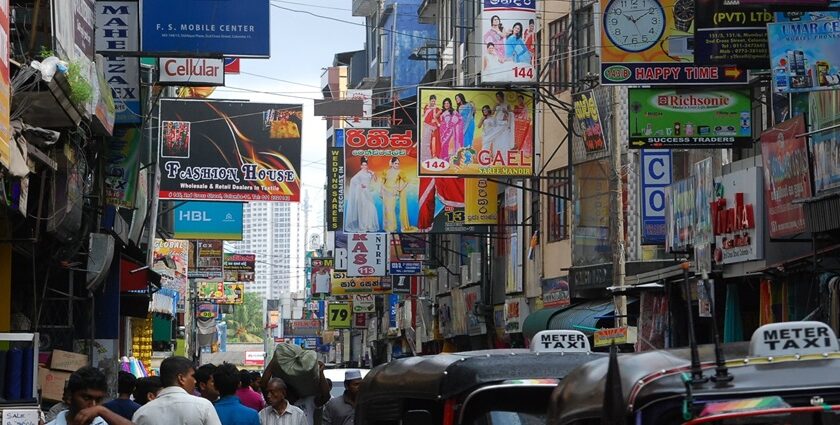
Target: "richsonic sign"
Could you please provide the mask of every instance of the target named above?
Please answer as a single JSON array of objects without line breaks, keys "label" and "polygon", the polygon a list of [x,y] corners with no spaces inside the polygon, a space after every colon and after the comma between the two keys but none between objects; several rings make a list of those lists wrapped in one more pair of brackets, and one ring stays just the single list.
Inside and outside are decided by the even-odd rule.
[{"label": "richsonic sign", "polygon": [[752,142],[752,122],[750,93],[748,89],[711,91],[712,90],[696,91],[666,89],[629,89],[630,148],[727,148],[748,145]]}]

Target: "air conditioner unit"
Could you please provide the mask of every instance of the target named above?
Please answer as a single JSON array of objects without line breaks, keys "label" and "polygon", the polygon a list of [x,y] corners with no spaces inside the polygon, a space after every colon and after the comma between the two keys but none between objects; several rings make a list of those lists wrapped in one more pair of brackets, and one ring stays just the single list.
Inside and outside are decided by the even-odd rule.
[{"label": "air conditioner unit", "polygon": [[95,290],[102,282],[106,278],[114,256],[115,241],[112,235],[101,233],[91,233],[89,240],[87,265],[86,269],[87,271],[86,288],[90,291]]}]

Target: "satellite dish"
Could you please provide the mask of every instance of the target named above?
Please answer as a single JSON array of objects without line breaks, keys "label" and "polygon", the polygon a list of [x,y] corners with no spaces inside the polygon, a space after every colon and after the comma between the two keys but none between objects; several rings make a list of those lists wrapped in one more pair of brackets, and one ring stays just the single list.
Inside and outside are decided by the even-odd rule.
[{"label": "satellite dish", "polygon": [[89,239],[87,267],[86,268],[87,272],[86,287],[89,291],[93,291],[100,285],[107,275],[107,272],[111,265],[114,254],[115,241],[112,235],[101,233],[91,233]]}]

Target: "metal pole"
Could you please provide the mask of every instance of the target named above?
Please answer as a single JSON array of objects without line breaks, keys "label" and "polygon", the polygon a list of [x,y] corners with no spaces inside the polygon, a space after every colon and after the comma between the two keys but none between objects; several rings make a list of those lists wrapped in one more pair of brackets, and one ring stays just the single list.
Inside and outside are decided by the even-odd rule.
[{"label": "metal pole", "polygon": [[[613,129],[610,150],[611,167],[610,186],[610,204],[612,217],[611,224],[612,229],[611,234],[613,250],[613,284],[619,289],[614,297],[616,316],[616,327],[627,326],[627,299],[624,291],[625,281],[625,263],[623,197],[622,165],[621,152],[622,148],[618,132],[618,124],[615,112],[610,112],[610,121]],[[617,97],[618,88],[610,88],[612,104]]]}]

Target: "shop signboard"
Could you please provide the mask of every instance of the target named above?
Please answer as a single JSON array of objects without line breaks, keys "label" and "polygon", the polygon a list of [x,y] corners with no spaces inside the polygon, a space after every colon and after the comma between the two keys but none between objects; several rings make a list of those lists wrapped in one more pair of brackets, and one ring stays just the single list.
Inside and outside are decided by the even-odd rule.
[{"label": "shop signboard", "polygon": [[770,9],[762,8],[747,9],[730,6],[732,0],[695,0],[696,20],[696,29],[694,41],[694,60],[697,65],[737,65],[744,69],[769,69],[769,49],[767,43],[767,24],[774,22],[774,14]]},{"label": "shop signboard", "polygon": [[746,147],[752,145],[752,103],[749,89],[715,90],[693,90],[653,89],[630,89],[628,94],[629,106],[630,148],[728,148],[741,146]]},{"label": "shop signboard", "polygon": [[264,366],[265,360],[265,351],[246,351],[245,354],[244,365],[247,366],[260,366],[260,367]]},{"label": "shop signboard", "polygon": [[155,238],[153,245],[153,262],[151,268],[161,276],[161,287],[173,290],[179,293],[179,308],[183,308],[183,302],[186,298],[188,277],[188,266],[189,242],[185,240],[170,239],[166,240]]},{"label": "shop signboard", "polygon": [[344,129],[344,183],[343,216],[345,232],[397,232],[404,233],[417,232],[419,179],[417,173],[417,150],[413,129],[386,129]]},{"label": "shop signboard", "polygon": [[770,64],[772,75],[772,83],[774,91],[780,93],[789,93],[840,89],[840,76],[837,71],[840,61],[840,49],[837,49],[837,41],[840,37],[840,20],[784,22],[768,24],[767,28],[770,51]]},{"label": "shop signboard", "polygon": [[666,188],[665,196],[666,238],[665,242],[666,252],[685,252],[693,243],[693,231],[696,220],[696,212],[694,186],[693,178],[676,181]]},{"label": "shop signboard", "polygon": [[353,328],[356,329],[366,329],[368,325],[367,316],[367,314],[366,314],[357,313],[353,314]]},{"label": "shop signboard", "polygon": [[390,279],[384,279],[380,277],[375,277],[371,276],[365,277],[349,277],[346,272],[333,271],[330,285],[331,287],[330,293],[334,296],[344,295],[365,294],[382,294],[391,292]]},{"label": "shop signboard", "polygon": [[714,241],[712,212],[710,206],[714,197],[713,159],[709,157],[694,164],[693,169],[693,174],[695,198],[695,224],[693,230],[693,240],[695,267],[698,273],[712,273],[712,255],[711,248]]},{"label": "shop signboard", "polygon": [[607,137],[602,126],[600,114],[594,90],[591,90],[574,94],[572,99],[574,107],[574,124],[578,134],[582,135],[585,152],[592,153],[602,152],[608,150]]},{"label": "shop signboard", "polygon": [[391,275],[391,282],[392,293],[399,294],[411,294],[412,290],[412,278],[409,276],[397,276]]},{"label": "shop signboard", "polygon": [[480,44],[482,53],[481,82],[486,83],[532,83],[539,80],[535,66],[537,58],[536,46],[540,41],[536,38],[537,0],[482,0],[481,21],[482,40]]},{"label": "shop signboard", "polygon": [[168,57],[159,59],[159,83],[163,85],[186,86],[197,86],[202,87],[223,86],[225,82],[224,59],[216,58],[172,58]]},{"label": "shop signboard", "polygon": [[318,319],[286,319],[284,322],[284,331],[283,335],[286,337],[302,337],[315,336],[319,335],[322,328],[322,322]]},{"label": "shop signboard", "polygon": [[107,138],[108,147],[107,172],[105,179],[105,192],[106,202],[111,205],[128,209],[134,208],[137,190],[140,159],[140,151],[142,134],[139,128],[131,126],[118,126],[114,130],[113,136]]},{"label": "shop signboard", "polygon": [[505,300],[505,333],[509,334],[514,333],[522,333],[524,322],[529,314],[529,309],[526,298],[509,298]]},{"label": "shop signboard", "polygon": [[268,58],[270,54],[270,9],[268,0],[212,0],[190,1],[144,0],[140,3],[142,8],[142,49],[147,56],[223,56]]},{"label": "shop signboard", "polygon": [[[327,151],[328,170],[327,173],[327,231],[333,231],[343,229],[344,217],[344,148],[328,146]],[[343,129],[335,129],[335,132],[344,131]]]},{"label": "shop signboard", "polygon": [[230,202],[214,202],[191,201],[180,203],[173,211],[173,233],[175,238],[194,240],[226,240],[235,241],[242,240],[243,224],[243,204]]},{"label": "shop signboard", "polygon": [[528,177],[534,175],[534,91],[490,88],[455,88],[419,87],[418,92],[418,119],[420,176],[499,177]]},{"label": "shop signboard", "polygon": [[115,124],[137,124],[142,122],[142,113],[140,99],[140,59],[125,54],[139,51],[140,44],[139,23],[139,3],[135,1],[103,1],[99,0],[94,3],[96,19],[95,40],[96,50],[104,56],[106,62],[104,67],[105,79],[111,87],[116,111]]},{"label": "shop signboard", "polygon": [[481,288],[480,284],[462,289],[466,311],[466,330],[468,335],[473,336],[485,334],[487,330],[484,317],[479,307],[482,305]]},{"label": "shop signboard", "polygon": [[760,168],[753,167],[725,175],[715,179],[715,199],[712,207],[715,241],[714,261],[718,264],[730,264],[763,259],[764,228],[762,172]]},{"label": "shop signboard", "polygon": [[224,60],[224,70],[225,74],[240,74],[240,66],[241,60],[237,57],[225,57]]},{"label": "shop signboard", "polygon": [[160,156],[161,178],[159,194],[161,200],[231,201],[235,202],[262,201],[298,202],[300,198],[300,184],[302,105],[268,104],[233,101],[162,100],[160,107]]},{"label": "shop signboard", "polygon": [[331,276],[335,263],[334,258],[320,258],[314,257],[310,259],[311,271],[311,276],[310,280],[312,285],[312,294],[330,294],[330,282]]},{"label": "shop signboard", "polygon": [[[770,237],[775,238],[791,237],[806,231],[804,206],[795,201],[811,198],[811,176],[806,139],[803,135],[806,131],[805,119],[802,115],[774,126],[761,134],[761,142],[764,178],[764,189]],[[815,155],[815,161],[819,161],[819,157]]]},{"label": "shop signboard", "polygon": [[223,259],[224,279],[225,282],[255,282],[255,276],[256,254],[224,253]]},{"label": "shop signboard", "polygon": [[362,116],[346,120],[344,123],[347,128],[369,128],[374,127],[372,119],[373,115],[373,90],[369,89],[347,89],[345,96],[346,100],[362,100]]},{"label": "shop signboard", "polygon": [[642,180],[641,184],[642,198],[642,240],[644,244],[665,244],[665,188],[672,183],[672,159],[670,150],[644,149],[641,153]]},{"label": "shop signboard", "polygon": [[345,303],[329,302],[327,308],[327,328],[331,330],[334,329],[347,329],[351,328],[353,318],[351,312],[351,307],[349,303]]},{"label": "shop signboard", "polygon": [[453,329],[453,303],[452,296],[448,294],[437,297],[437,313],[438,325],[440,333],[444,338],[449,338],[454,336]]},{"label": "shop signboard", "polygon": [[211,279],[222,279],[223,275],[223,242],[220,240],[208,240],[206,241],[200,240],[198,241],[191,241],[192,255],[195,259],[194,263],[190,262],[192,267],[188,270],[191,278]]},{"label": "shop signboard", "polygon": [[339,230],[333,232],[334,238],[334,251],[335,263],[334,270],[339,271],[346,272],[348,267],[347,234]]},{"label": "shop signboard", "polygon": [[224,282],[220,279],[210,279],[206,280],[200,279],[196,281],[197,297],[199,301],[220,304],[235,305],[243,303],[244,293],[244,283]]},{"label": "shop signboard", "polygon": [[747,82],[747,72],[736,66],[694,65],[694,35],[695,5],[694,0],[651,0],[630,2],[622,0],[600,0],[602,16],[600,40],[601,84],[652,85],[704,85],[743,84]]},{"label": "shop signboard", "polygon": [[571,302],[571,295],[569,281],[565,278],[551,278],[549,279],[543,279],[541,283],[542,289],[543,308],[556,308],[569,306]]},{"label": "shop signboard", "polygon": [[[10,65],[8,52],[0,58],[0,166],[9,169],[11,160],[10,143],[12,139],[12,132],[10,124],[11,100],[10,81]],[[6,40],[7,45],[10,38],[10,25],[9,0],[0,0],[0,39]]]},{"label": "shop signboard", "polygon": [[376,310],[375,305],[375,296],[372,294],[353,294],[352,299],[353,313],[375,313]]},{"label": "shop signboard", "polygon": [[465,184],[464,220],[464,224],[469,225],[494,225],[498,223],[498,204],[496,198],[498,191],[498,183],[485,179],[467,178],[463,180]]},{"label": "shop signboard", "polygon": [[635,344],[637,339],[637,327],[626,326],[625,327],[601,329],[594,333],[594,347],[605,347],[614,344]]},{"label": "shop signboard", "polygon": [[810,145],[813,161],[814,188],[817,195],[840,187],[840,128],[833,127],[840,124],[840,91],[829,91],[825,92],[812,93],[809,100],[809,117],[813,129],[818,131],[810,136]]},{"label": "shop signboard", "polygon": [[348,233],[348,260],[347,277],[362,277],[385,276],[388,251],[388,233]]},{"label": "shop signboard", "polygon": [[467,215],[465,202],[466,178],[442,178],[420,177],[419,224],[421,230],[430,233],[470,233],[479,232],[480,226],[466,224]]}]

